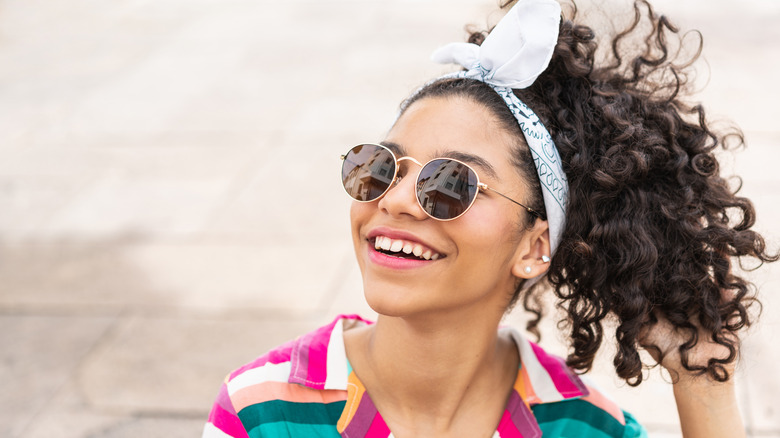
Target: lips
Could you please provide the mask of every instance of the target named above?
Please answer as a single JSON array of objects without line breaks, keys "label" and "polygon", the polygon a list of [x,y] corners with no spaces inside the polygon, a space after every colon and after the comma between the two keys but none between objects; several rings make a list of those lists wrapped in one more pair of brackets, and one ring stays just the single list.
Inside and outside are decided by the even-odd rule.
[{"label": "lips", "polygon": [[407,268],[424,266],[446,258],[446,254],[438,250],[413,233],[383,226],[372,228],[366,235],[366,239],[369,246],[369,254],[372,260],[382,265],[395,268]]}]

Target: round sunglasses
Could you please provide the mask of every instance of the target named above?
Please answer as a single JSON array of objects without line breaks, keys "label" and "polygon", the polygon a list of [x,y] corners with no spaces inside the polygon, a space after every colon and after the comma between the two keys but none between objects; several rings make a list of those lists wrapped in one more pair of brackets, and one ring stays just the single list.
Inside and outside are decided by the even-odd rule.
[{"label": "round sunglasses", "polygon": [[468,165],[458,160],[447,158],[435,158],[423,164],[410,157],[396,158],[395,154],[385,146],[374,144],[362,144],[354,147],[341,157],[343,161],[341,174],[343,186],[349,196],[360,202],[369,202],[377,200],[387,192],[393,184],[401,178],[397,176],[400,161],[408,160],[422,167],[416,178],[416,198],[419,205],[427,215],[437,220],[446,221],[455,219],[466,213],[474,203],[479,190],[490,190],[497,194],[522,207],[528,212],[536,217],[543,217],[538,212],[490,188],[479,180],[477,173]]}]

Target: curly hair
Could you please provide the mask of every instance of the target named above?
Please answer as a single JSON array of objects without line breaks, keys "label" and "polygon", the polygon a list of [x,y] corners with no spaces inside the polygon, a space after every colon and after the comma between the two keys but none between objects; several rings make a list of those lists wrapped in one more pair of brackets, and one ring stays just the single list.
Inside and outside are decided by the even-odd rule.
[{"label": "curly hair", "polygon": [[[647,0],[634,1],[634,18],[627,28],[610,37],[608,51],[599,50],[594,29],[575,22],[576,8],[561,21],[558,41],[548,68],[530,87],[514,93],[535,111],[550,132],[559,151],[570,186],[568,209],[561,243],[551,262],[547,277],[567,318],[571,344],[567,364],[582,372],[589,370],[604,339],[604,323],[613,320],[616,324],[614,365],[618,375],[632,385],[639,385],[644,377],[639,342],[644,331],[664,317],[687,339],[678,348],[683,367],[693,373],[706,374],[717,381],[729,380],[728,364],[736,360],[739,343],[736,333],[753,322],[749,307],[758,303],[752,283],[732,272],[732,263],[741,263],[743,257],[755,258],[759,264],[779,258],[768,250],[762,236],[751,229],[756,219],[752,201],[736,195],[739,187],[731,188],[727,179],[721,176],[714,151],[744,144],[742,133],[734,126],[720,132],[709,126],[703,106],[687,104],[682,98],[690,91],[690,66],[702,52],[700,34],[693,54],[684,58],[683,35],[666,17],[657,15]],[[522,136],[510,112],[492,89],[476,80],[448,80],[431,83],[402,105],[402,111],[419,98],[457,94],[470,97],[493,111],[507,130],[515,129]],[[711,357],[703,364],[690,361],[690,352],[704,335],[729,351],[728,357]],[[535,333],[543,312],[538,284],[522,294],[524,308],[536,315],[527,328]],[[526,181],[537,180],[526,148],[517,148],[515,163]],[[528,203],[536,210],[543,203],[538,182]],[[480,45],[488,32],[472,32],[468,41]],[[523,288],[519,286],[513,302]]]}]

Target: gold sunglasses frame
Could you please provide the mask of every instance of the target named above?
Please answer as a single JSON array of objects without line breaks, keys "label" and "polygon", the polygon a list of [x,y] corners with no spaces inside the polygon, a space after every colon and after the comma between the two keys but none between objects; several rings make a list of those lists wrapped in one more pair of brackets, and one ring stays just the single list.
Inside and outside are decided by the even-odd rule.
[{"label": "gold sunglasses frame", "polygon": [[491,188],[480,180],[479,175],[476,170],[466,163],[456,159],[444,157],[434,158],[423,164],[412,157],[406,156],[400,158],[395,155],[392,150],[383,145],[371,143],[362,143],[352,147],[347,153],[340,156],[341,160],[344,161],[349,153],[358,146],[374,146],[383,149],[389,153],[394,160],[394,172],[389,185],[380,195],[371,200],[356,200],[347,190],[342,177],[342,187],[351,199],[357,202],[366,203],[376,201],[380,199],[395,185],[400,181],[401,177],[398,176],[401,161],[410,161],[416,164],[420,167],[416,177],[418,179],[423,168],[432,162],[438,160],[445,160],[452,161],[464,166],[476,176],[477,184],[477,192],[464,211],[452,218],[446,219],[438,218],[428,213],[421,203],[416,188],[414,191],[417,204],[429,217],[436,220],[445,222],[457,219],[467,213],[474,204],[478,195],[481,190],[490,191],[520,206],[533,216],[539,218],[544,218],[541,214],[535,210]]}]

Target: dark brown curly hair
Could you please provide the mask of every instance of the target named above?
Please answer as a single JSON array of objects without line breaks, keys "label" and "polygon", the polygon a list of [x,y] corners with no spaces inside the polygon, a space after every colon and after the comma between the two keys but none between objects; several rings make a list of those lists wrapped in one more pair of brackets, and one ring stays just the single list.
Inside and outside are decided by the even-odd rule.
[{"label": "dark brown curly hair", "polygon": [[[732,265],[749,256],[759,264],[779,258],[767,250],[763,237],[751,229],[755,221],[755,210],[750,200],[736,195],[739,187],[732,188],[720,172],[714,151],[744,144],[741,130],[732,127],[719,132],[709,126],[703,107],[686,103],[683,98],[690,90],[690,66],[701,54],[702,41],[698,32],[693,53],[685,57],[683,35],[666,17],[657,15],[647,0],[634,1],[634,18],[627,28],[608,39],[609,50],[599,49],[594,29],[575,22],[576,7],[561,21],[558,41],[548,69],[530,87],[514,93],[535,111],[550,132],[559,150],[570,187],[567,216],[562,240],[546,275],[567,315],[572,349],[567,359],[568,365],[583,372],[589,370],[604,339],[604,324],[609,316],[616,324],[617,352],[613,360],[618,375],[634,386],[643,380],[643,365],[639,354],[641,333],[663,316],[688,340],[678,347],[684,369],[725,382],[730,376],[725,365],[736,360],[739,340],[735,333],[752,323],[751,306],[758,303],[752,284],[732,271]],[[519,126],[501,98],[487,85],[470,79],[446,79],[429,84],[402,104],[402,111],[420,98],[458,95],[473,99],[489,108],[506,130],[517,132],[516,164],[525,180],[535,184],[529,206],[544,212],[540,186]],[[706,364],[692,363],[688,355],[703,334],[729,351],[728,357],[710,357]],[[539,285],[521,293],[524,307],[535,315],[528,328],[534,333],[542,313]],[[472,32],[468,41],[480,45],[488,32]],[[519,285],[513,303],[523,289]]]}]

